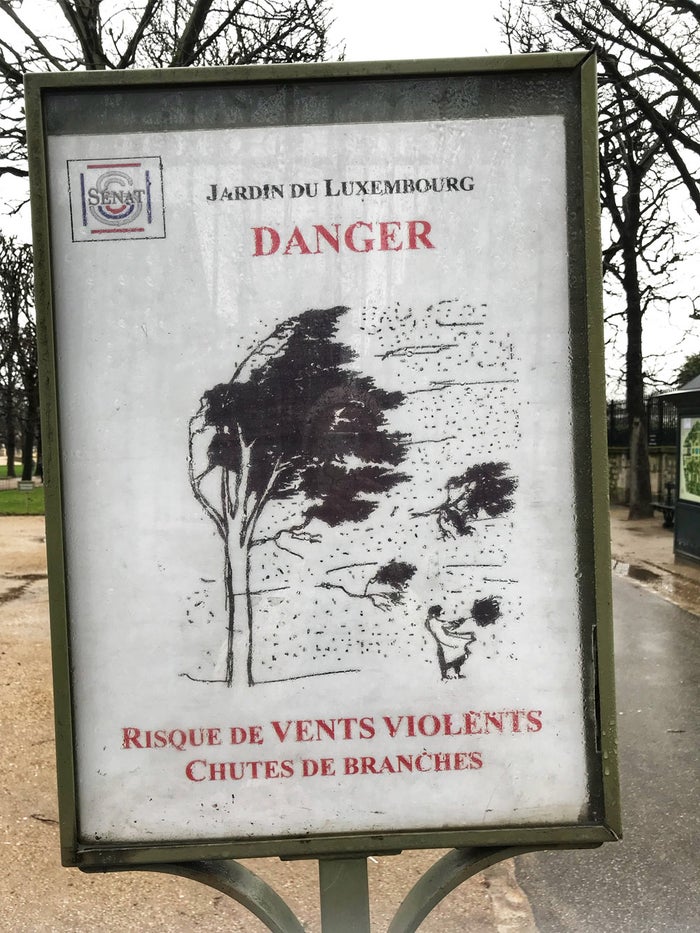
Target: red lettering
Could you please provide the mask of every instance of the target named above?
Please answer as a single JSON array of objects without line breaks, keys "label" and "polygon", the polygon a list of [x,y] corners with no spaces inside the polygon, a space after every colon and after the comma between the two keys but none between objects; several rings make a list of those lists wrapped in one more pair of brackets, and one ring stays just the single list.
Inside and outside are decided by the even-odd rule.
[{"label": "red lettering", "polygon": [[195,782],[199,782],[207,779],[204,777],[196,777],[194,771],[195,766],[199,765],[206,766],[207,762],[203,760],[193,760],[188,763],[185,769],[185,773],[188,780]]},{"label": "red lettering", "polygon": [[250,744],[263,744],[262,729],[261,725],[254,725],[249,727],[249,740]]},{"label": "red lettering", "polygon": [[321,238],[327,242],[337,254],[340,248],[340,243],[339,224],[334,224],[335,235],[331,234],[329,230],[324,225],[314,225],[314,229],[316,233],[316,254],[322,252],[321,243]]},{"label": "red lettering", "polygon": [[362,242],[362,246],[357,246],[354,240],[354,235],[359,226],[368,229],[371,233],[373,224],[359,221],[349,226],[345,232],[344,238],[346,246],[352,251],[364,253],[372,250],[374,241],[370,238],[365,238]]},{"label": "red lettering", "polygon": [[254,256],[264,256],[274,254],[279,248],[281,240],[278,232],[273,228],[266,226],[252,227],[254,234]]},{"label": "red lettering", "polygon": [[390,717],[384,715],[383,719],[388,731],[391,738],[395,738],[398,733],[400,727],[402,723],[404,716],[399,716],[395,721]]},{"label": "red lettering", "polygon": [[503,733],[503,718],[502,713],[493,713],[487,712],[485,715],[485,722],[487,734],[489,731],[489,726],[493,726],[499,733]]},{"label": "red lettering", "polygon": [[335,739],[335,720],[328,721],[322,720],[317,720],[316,724],[317,726],[317,737],[320,741],[323,732],[329,739]]},{"label": "red lettering", "polygon": [[[447,753],[436,753],[434,756],[435,771],[439,772],[442,771],[448,771],[452,769],[452,761],[451,756]],[[460,753],[455,754],[455,762],[458,757]],[[459,767],[455,764],[456,769],[460,771]]]},{"label": "red lettering", "polygon": [[352,728],[353,724],[357,723],[357,718],[342,718],[338,720],[339,724],[343,726],[345,739],[351,739],[353,735],[353,731]]},{"label": "red lettering", "polygon": [[542,723],[541,718],[542,714],[542,710],[531,710],[527,712],[528,727],[527,728],[528,732],[539,732],[542,728]]},{"label": "red lettering", "polygon": [[445,735],[449,736],[462,735],[463,731],[460,729],[454,727],[453,718],[452,714],[448,713],[443,715],[444,725],[444,729]]},{"label": "red lettering", "polygon": [[290,255],[292,249],[298,249],[301,255],[312,254],[301,232],[297,226],[295,226],[292,234],[287,241],[283,254],[286,255]]},{"label": "red lettering", "polygon": [[[431,770],[432,765],[431,756],[427,753],[422,753],[415,758],[414,763],[417,770],[423,772],[427,772]],[[427,766],[424,766],[424,759],[427,759]]]},{"label": "red lettering", "polygon": [[344,775],[354,775],[359,773],[359,763],[357,758],[351,757],[345,757],[344,760]]},{"label": "red lettering", "polygon": [[302,759],[302,777],[311,777],[317,774],[319,770],[319,763],[314,759]]},{"label": "red lettering", "polygon": [[256,761],[252,761],[247,763],[248,767],[250,768],[251,774],[254,779],[257,779],[259,775],[259,770],[258,772],[259,766],[263,763]]},{"label": "red lettering", "polygon": [[478,724],[478,714],[472,711],[464,714],[465,733],[469,735],[474,734],[482,734],[482,731]]},{"label": "red lettering", "polygon": [[370,739],[374,737],[376,733],[372,718],[370,717],[364,717],[359,720],[360,734],[360,739]]},{"label": "red lettering", "polygon": [[310,732],[311,728],[311,720],[296,720],[296,739],[298,742],[307,741],[313,741],[314,737],[312,732]]},{"label": "red lettering", "polygon": [[144,746],[141,742],[139,737],[140,737],[141,730],[133,727],[122,728],[123,741],[122,742],[122,748],[127,749],[131,747],[142,749]]},{"label": "red lettering", "polygon": [[441,725],[438,717],[430,714],[421,717],[418,721],[418,729],[422,736],[432,737],[440,732]]},{"label": "red lettering", "polygon": [[262,727],[258,725],[254,725],[247,728],[238,726],[230,727],[230,744],[236,745],[245,743],[254,744],[263,744],[262,731]]},{"label": "red lettering", "polygon": [[397,231],[389,228],[400,228],[400,222],[396,221],[385,221],[379,223],[380,233],[380,250],[387,251],[400,251],[402,248],[402,244],[395,245]]},{"label": "red lettering", "polygon": [[209,781],[222,780],[226,780],[226,767],[225,763],[209,763]]},{"label": "red lettering", "polygon": [[284,726],[278,721],[272,721],[271,724],[277,736],[281,743],[285,741],[292,725],[291,721],[287,721]]},{"label": "red lettering", "polygon": [[431,232],[431,227],[430,222],[419,220],[408,221],[408,249],[413,250],[418,249],[418,241],[427,248],[432,249],[436,248],[428,238],[428,236]]}]

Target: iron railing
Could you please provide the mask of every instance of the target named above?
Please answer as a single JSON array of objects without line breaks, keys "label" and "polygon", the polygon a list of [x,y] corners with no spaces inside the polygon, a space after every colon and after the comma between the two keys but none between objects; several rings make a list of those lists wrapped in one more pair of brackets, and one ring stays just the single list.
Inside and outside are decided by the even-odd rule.
[{"label": "iron railing", "polygon": [[[648,442],[650,447],[663,446],[675,446],[677,435],[677,409],[670,401],[659,396],[650,396],[646,402],[646,422]],[[629,447],[629,426],[627,410],[624,402],[614,400],[607,403],[607,434],[609,447]]]}]

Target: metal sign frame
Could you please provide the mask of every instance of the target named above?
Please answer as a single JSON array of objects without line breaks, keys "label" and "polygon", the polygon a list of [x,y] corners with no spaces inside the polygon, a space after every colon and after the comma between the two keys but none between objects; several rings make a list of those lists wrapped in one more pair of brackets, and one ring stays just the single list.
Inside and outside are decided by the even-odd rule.
[{"label": "metal sign frame", "polygon": [[[599,217],[595,59],[584,52],[454,60],[273,66],[27,75],[26,102],[35,258],[50,601],[61,845],[63,864],[95,869],[135,867],[172,862],[266,856],[321,857],[393,852],[409,848],[484,846],[587,846],[619,838],[621,832],[617,770],[608,517]],[[372,833],[334,833],[294,837],[107,844],[82,837],[79,824],[71,651],[62,484],[64,457],[59,409],[61,386],[57,371],[47,155],[47,139],[62,119],[77,133],[95,130],[84,119],[83,102],[98,99],[108,110],[110,127],[139,127],[137,100],[159,105],[165,126],[178,109],[167,105],[170,94],[210,103],[207,125],[217,125],[227,92],[240,87],[264,95],[270,90],[315,95],[318,89],[339,93],[351,111],[354,90],[362,84],[366,94],[380,88],[377,99],[390,95],[383,119],[409,119],[417,110],[430,111],[431,103],[421,103],[420,88],[458,81],[467,89],[459,106],[469,115],[551,112],[561,105],[567,123],[567,211],[569,234],[571,333],[577,349],[571,372],[577,456],[575,525],[579,562],[584,571],[579,588],[588,730],[586,738],[591,808],[583,822],[561,825],[518,825]],[[254,112],[239,116],[243,126],[262,118]],[[544,105],[552,81],[558,86]]]}]

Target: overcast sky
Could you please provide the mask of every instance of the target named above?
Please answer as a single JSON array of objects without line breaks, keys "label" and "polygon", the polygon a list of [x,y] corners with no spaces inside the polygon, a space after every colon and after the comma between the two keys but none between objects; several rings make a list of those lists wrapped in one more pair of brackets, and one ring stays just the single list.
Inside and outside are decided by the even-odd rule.
[{"label": "overcast sky", "polygon": [[429,4],[417,3],[410,4],[402,0],[332,0],[335,22],[332,37],[334,42],[345,41],[346,59],[352,61],[473,56],[497,53],[504,50],[494,17],[500,6],[499,0],[430,0]]}]

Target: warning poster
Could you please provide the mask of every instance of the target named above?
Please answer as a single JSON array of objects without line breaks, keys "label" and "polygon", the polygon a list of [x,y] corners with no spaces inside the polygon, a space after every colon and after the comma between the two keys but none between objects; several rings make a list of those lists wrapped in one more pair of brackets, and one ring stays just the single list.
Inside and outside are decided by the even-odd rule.
[{"label": "warning poster", "polygon": [[351,832],[571,824],[587,818],[589,802],[576,541],[564,119],[545,115],[461,119],[56,135],[49,138],[48,157],[66,562],[80,839],[87,844],[262,838]]}]

